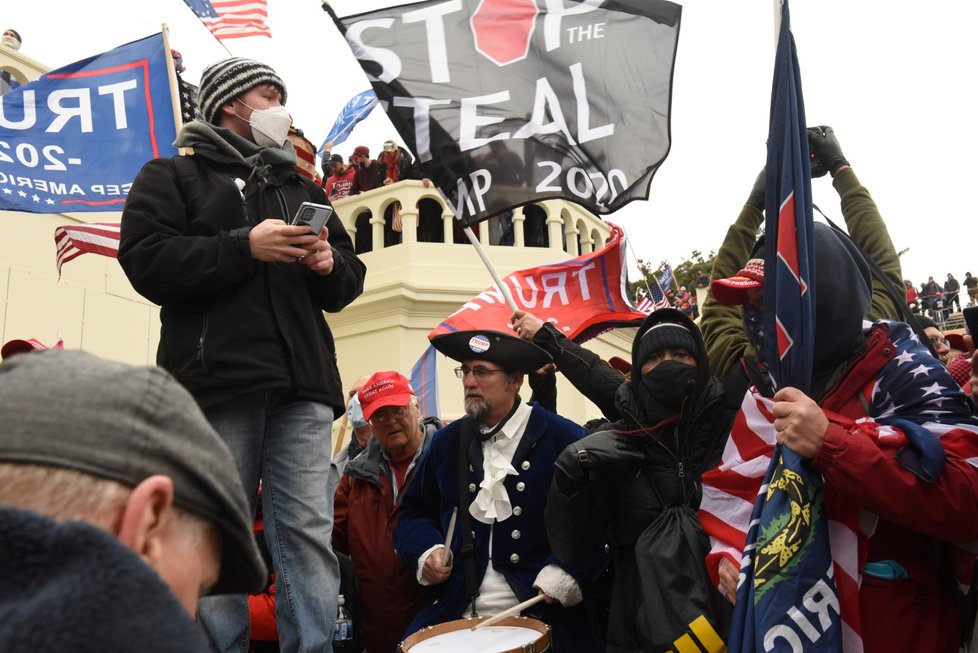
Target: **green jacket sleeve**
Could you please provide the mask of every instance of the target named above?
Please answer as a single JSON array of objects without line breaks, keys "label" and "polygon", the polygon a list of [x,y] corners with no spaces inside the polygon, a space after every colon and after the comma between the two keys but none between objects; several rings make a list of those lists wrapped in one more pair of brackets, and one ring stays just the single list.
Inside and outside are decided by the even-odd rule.
[{"label": "green jacket sleeve", "polygon": [[[862,186],[852,168],[848,167],[841,170],[834,176],[833,185],[840,196],[842,213],[848,231],[853,241],[873,260],[877,263],[887,278],[895,284],[897,288],[903,289],[902,273],[899,258],[890,238],[888,231],[875,203],[866,188]],[[872,305],[868,314],[869,320],[886,319],[903,320],[901,307],[894,304],[894,299],[888,294],[880,281],[874,278]]]},{"label": "green jacket sleeve", "polygon": [[[704,339],[712,375],[721,378],[745,355],[754,356],[753,348],[744,330],[740,307],[723,305],[716,302],[709,292],[701,310],[700,328]],[[756,240],[756,233],[763,220],[763,213],[755,207],[745,204],[735,223],[731,226],[715,258],[711,281],[735,275],[746,263]]]}]

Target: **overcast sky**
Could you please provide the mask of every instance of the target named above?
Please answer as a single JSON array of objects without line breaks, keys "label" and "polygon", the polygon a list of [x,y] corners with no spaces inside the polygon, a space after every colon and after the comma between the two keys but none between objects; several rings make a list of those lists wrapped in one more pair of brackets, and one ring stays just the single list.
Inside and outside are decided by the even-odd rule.
[{"label": "overcast sky", "polygon": [[[808,123],[833,125],[850,163],[879,205],[897,250],[910,249],[902,258],[904,274],[918,285],[930,275],[942,282],[950,271],[960,280],[968,270],[978,275],[973,232],[978,225],[972,200],[978,181],[975,78],[978,61],[978,4],[972,0],[936,0],[927,4],[905,0],[796,0],[791,4],[792,28],[797,43]],[[735,219],[764,160],[774,51],[772,0],[690,0],[684,3],[673,89],[671,153],[652,182],[650,200],[635,202],[606,218],[624,227],[638,256],[656,263],[665,259],[676,265],[694,249],[706,252],[719,246],[728,225]],[[169,24],[171,45],[183,52],[187,79],[195,82],[206,65],[231,54],[262,59],[274,67],[287,82],[293,119],[318,146],[345,102],[370,86],[339,33],[316,0],[268,0],[271,37],[216,41],[181,0],[37,0],[33,2],[4,2],[0,29],[16,28],[23,37],[22,53],[55,68],[148,35]],[[388,137],[401,140],[379,109],[335,150],[348,155],[355,145],[366,144],[375,152]],[[814,202],[841,225],[838,197],[827,177],[813,181]],[[341,16],[398,3],[377,0],[332,0],[333,9]]]}]

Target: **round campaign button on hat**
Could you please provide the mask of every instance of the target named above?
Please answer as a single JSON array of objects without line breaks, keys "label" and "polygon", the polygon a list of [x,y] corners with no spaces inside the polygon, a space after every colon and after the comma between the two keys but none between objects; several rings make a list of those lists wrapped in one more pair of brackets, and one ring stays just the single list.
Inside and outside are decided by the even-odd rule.
[{"label": "round campaign button on hat", "polygon": [[484,353],[489,349],[490,345],[489,339],[483,335],[477,335],[470,338],[468,345],[471,350],[476,353]]}]

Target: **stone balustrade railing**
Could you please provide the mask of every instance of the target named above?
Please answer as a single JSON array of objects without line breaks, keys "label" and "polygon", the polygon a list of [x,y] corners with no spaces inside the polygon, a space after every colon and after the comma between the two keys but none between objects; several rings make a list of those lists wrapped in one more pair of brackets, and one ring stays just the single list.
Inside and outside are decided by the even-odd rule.
[{"label": "stone balustrade railing", "polygon": [[[434,186],[425,186],[420,180],[407,180],[332,202],[334,207],[357,246],[358,253],[377,251],[386,246],[419,242],[467,243],[452,212]],[[578,205],[558,200],[546,200],[514,209],[510,215],[496,216],[473,227],[483,245],[509,245],[517,247],[545,247],[562,250],[572,257],[602,248],[610,234],[609,225]],[[399,212],[401,229],[398,233],[393,227],[395,211]]]}]

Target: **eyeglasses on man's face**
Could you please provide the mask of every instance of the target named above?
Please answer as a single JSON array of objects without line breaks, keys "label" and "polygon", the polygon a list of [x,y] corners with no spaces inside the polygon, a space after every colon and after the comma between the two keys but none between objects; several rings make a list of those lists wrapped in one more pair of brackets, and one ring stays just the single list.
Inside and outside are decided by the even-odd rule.
[{"label": "eyeglasses on man's face", "polygon": [[411,404],[403,406],[389,407],[379,409],[373,413],[368,421],[372,424],[376,424],[391,423],[408,415]]},{"label": "eyeglasses on man's face", "polygon": [[942,347],[949,347],[949,342],[946,338],[939,336],[934,335],[930,335],[928,338],[933,347],[937,348]]},{"label": "eyeglasses on man's face", "polygon": [[454,368],[455,375],[460,379],[464,379],[470,373],[474,375],[476,379],[483,380],[497,373],[504,372],[504,370],[491,368],[479,365],[471,368],[464,365],[459,367]]}]

